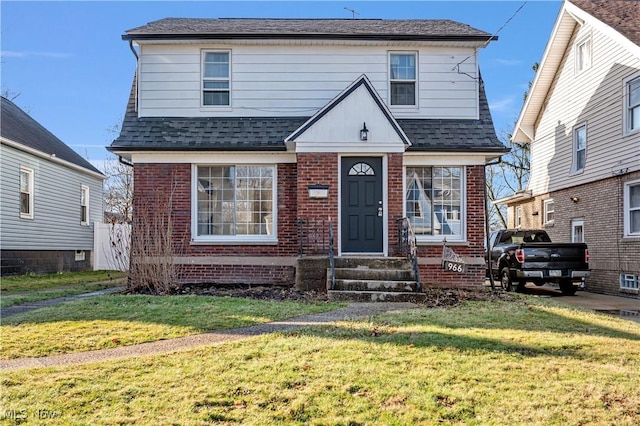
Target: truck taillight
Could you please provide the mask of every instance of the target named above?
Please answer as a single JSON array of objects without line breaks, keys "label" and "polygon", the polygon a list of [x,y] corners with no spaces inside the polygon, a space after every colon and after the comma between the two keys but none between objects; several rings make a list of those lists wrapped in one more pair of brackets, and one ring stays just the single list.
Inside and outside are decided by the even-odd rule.
[{"label": "truck taillight", "polygon": [[590,260],[589,251],[588,249],[585,249],[585,262],[588,263],[589,263]]},{"label": "truck taillight", "polygon": [[516,249],[515,254],[516,260],[520,263],[524,263],[525,259],[524,250],[522,249]]}]

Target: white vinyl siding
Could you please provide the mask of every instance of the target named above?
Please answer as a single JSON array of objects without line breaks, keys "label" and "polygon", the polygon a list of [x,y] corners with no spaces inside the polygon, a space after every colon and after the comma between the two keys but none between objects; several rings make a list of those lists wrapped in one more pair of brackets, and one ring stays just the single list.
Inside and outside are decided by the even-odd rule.
[{"label": "white vinyl siding", "polygon": [[624,224],[625,236],[630,237],[640,237],[640,181],[633,181],[625,184],[624,191]]},{"label": "white vinyl siding", "polygon": [[[93,222],[103,222],[102,190],[102,179],[81,172],[30,154],[6,145],[2,144],[0,156],[2,163],[0,170],[0,179],[2,183],[0,198],[0,206],[2,217],[0,224],[0,233],[3,249],[12,250],[93,250]],[[20,199],[18,195],[20,167],[27,167],[33,170],[34,182],[34,216],[32,220],[24,220],[18,215]],[[80,185],[86,185],[92,195],[89,200],[89,227],[80,224]]]},{"label": "white vinyl siding", "polygon": [[[622,138],[624,96],[623,81],[640,72],[640,62],[626,48],[595,29],[580,28],[574,39],[580,39],[586,31],[591,34],[592,56],[599,59],[593,62],[589,71],[576,76],[574,70],[575,42],[570,43],[569,48],[550,89],[548,97],[535,130],[535,140],[531,145],[531,175],[528,188],[535,196],[611,177],[612,173],[635,165],[628,153],[637,152],[640,142],[640,131]],[[588,139],[587,148],[588,164],[581,174],[572,174],[573,160],[573,130],[577,125],[588,122]]]},{"label": "white vinyl siding", "polygon": [[[311,116],[364,73],[383,100],[389,99],[388,78],[388,46],[354,46],[234,45],[230,58],[231,80],[231,106],[214,108],[216,116]],[[224,50],[224,45],[143,45],[140,51],[139,80],[139,116],[144,117],[210,117],[213,107],[201,107],[201,51]],[[478,82],[470,77],[478,75],[475,49],[458,47],[425,47],[417,50],[418,89],[416,102],[420,107],[393,113],[398,118],[474,119],[478,117]],[[460,62],[460,73],[453,69]]]},{"label": "white vinyl siding", "polygon": [[20,218],[33,219],[34,215],[34,198],[35,194],[34,187],[34,173],[33,169],[25,167],[20,167],[19,187],[20,207]]}]

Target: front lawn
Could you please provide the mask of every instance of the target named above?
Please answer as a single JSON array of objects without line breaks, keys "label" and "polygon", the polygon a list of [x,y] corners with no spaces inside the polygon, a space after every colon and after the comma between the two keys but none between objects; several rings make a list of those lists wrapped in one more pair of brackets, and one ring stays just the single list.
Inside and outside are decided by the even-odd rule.
[{"label": "front lawn", "polygon": [[591,424],[640,425],[640,324],[564,306],[560,302],[522,297],[515,301],[466,302],[460,307],[448,309],[417,309],[394,312],[360,321],[347,321],[250,338],[246,340],[160,356],[143,357],[63,368],[46,368],[2,373],[2,409],[20,411],[33,420],[40,409],[50,416],[46,424],[179,424],[320,425],[545,424]]},{"label": "front lawn", "polygon": [[67,272],[55,274],[39,275],[30,274],[13,277],[3,277],[0,281],[0,307],[4,308],[16,305],[35,302],[50,299],[97,291],[107,288],[125,285],[126,273],[114,271],[87,271],[83,272]]},{"label": "front lawn", "polygon": [[2,335],[2,347],[0,351],[0,359],[47,356],[115,347],[172,338],[269,322],[302,315],[327,311],[345,305],[334,303],[311,303],[260,301],[239,298],[196,296],[165,296],[111,295],[73,301],[5,318],[0,327]]}]

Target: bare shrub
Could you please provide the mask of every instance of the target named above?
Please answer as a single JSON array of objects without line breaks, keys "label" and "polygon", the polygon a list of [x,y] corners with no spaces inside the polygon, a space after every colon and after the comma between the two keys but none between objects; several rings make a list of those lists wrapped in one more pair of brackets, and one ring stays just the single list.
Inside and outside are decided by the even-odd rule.
[{"label": "bare shrub", "polygon": [[172,215],[173,209],[173,196],[175,188],[175,184],[169,193],[156,192],[155,196],[147,197],[135,202],[130,268],[127,288],[130,292],[158,294],[169,294],[177,292],[180,286],[179,279],[182,267],[174,262],[174,257],[183,252],[185,244],[183,238],[178,237]]}]

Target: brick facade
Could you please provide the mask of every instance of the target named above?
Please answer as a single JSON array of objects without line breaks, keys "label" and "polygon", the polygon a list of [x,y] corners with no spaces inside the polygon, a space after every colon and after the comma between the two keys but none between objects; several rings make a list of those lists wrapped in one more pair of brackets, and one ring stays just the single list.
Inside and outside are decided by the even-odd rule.
[{"label": "brick facade", "polygon": [[[589,248],[591,276],[586,280],[586,289],[590,291],[609,294],[637,296],[637,292],[620,289],[619,279],[621,273],[640,275],[640,238],[624,238],[624,230],[623,191],[625,182],[640,180],[640,171],[625,175],[606,179],[554,192],[530,199],[525,202],[508,206],[508,226],[514,227],[515,206],[522,205],[522,228],[544,228],[554,242],[570,242],[572,237],[572,220],[584,220],[584,238]],[[550,224],[543,224],[543,199],[554,199],[554,221]],[[572,200],[577,197],[577,201]]]},{"label": "brick facade", "polygon": [[[299,153],[296,164],[277,164],[278,244],[193,244],[191,233],[191,164],[135,164],[135,182],[134,207],[139,214],[146,212],[151,218],[168,205],[167,195],[171,194],[170,210],[173,227],[174,261],[179,264],[181,281],[185,283],[240,284],[283,284],[292,285],[295,281],[295,260],[298,256],[298,234],[297,221],[298,217],[332,219],[334,223],[334,235],[338,236],[339,155],[335,153]],[[484,166],[468,166],[466,170],[466,229],[469,242],[453,246],[455,252],[469,261],[466,274],[457,274],[443,271],[440,266],[443,244],[425,244],[419,246],[420,274],[424,286],[453,287],[480,286],[484,281],[483,239],[484,233]],[[388,207],[388,252],[391,256],[395,254],[397,222],[402,217],[404,199],[403,190],[403,156],[399,152],[387,155]],[[308,186],[320,184],[328,185],[328,198],[309,198]],[[134,219],[133,238],[139,237],[147,219]]]}]

